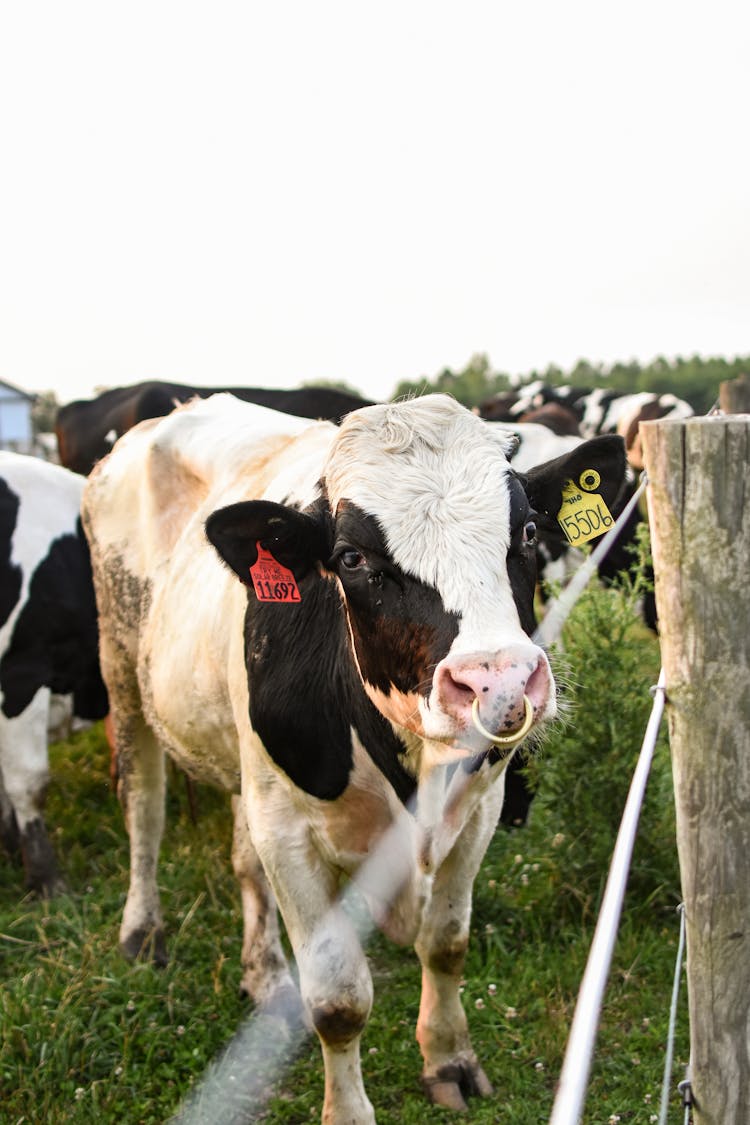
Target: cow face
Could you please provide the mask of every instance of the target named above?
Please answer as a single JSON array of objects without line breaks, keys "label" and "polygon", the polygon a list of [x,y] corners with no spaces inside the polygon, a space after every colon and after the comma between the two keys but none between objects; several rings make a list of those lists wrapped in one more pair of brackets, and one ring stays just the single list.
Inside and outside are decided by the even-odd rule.
[{"label": "cow face", "polygon": [[[247,501],[213,513],[206,525],[207,534],[219,553],[245,583],[256,560],[258,541],[295,574],[304,599],[306,582],[335,579],[339,589],[359,675],[371,702],[396,727],[438,745],[455,757],[487,748],[471,718],[476,698],[484,727],[500,735],[520,727],[528,697],[537,723],[555,714],[554,686],[546,655],[528,640],[534,626],[532,602],[536,576],[534,544],[535,504],[542,513],[559,510],[562,487],[571,472],[563,463],[520,477],[513,473],[507,458],[508,438],[445,396],[429,396],[411,402],[357,411],[348,418],[334,440],[323,473],[321,498],[305,511],[261,501]],[[586,466],[604,475],[625,471],[621,441]],[[277,613],[295,613],[295,607],[278,605]]]}]

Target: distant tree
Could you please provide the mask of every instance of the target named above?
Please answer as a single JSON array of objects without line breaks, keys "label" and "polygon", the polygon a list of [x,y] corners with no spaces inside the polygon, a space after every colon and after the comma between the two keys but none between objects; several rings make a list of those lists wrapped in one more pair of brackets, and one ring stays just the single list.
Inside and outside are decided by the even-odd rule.
[{"label": "distant tree", "polygon": [[443,369],[432,379],[424,377],[417,381],[404,381],[398,384],[392,399],[440,391],[450,393],[465,405],[472,407],[499,391],[522,387],[539,379],[553,386],[568,385],[594,388],[603,386],[622,393],[648,392],[672,394],[687,401],[699,415],[707,413],[718,398],[720,383],[750,371],[750,355],[729,360],[718,357],[703,358],[699,356],[669,360],[660,355],[644,366],[632,359],[607,366],[581,359],[567,372],[552,363],[543,371],[533,370],[522,375],[511,376],[492,372],[487,355],[474,355],[463,370],[457,373],[448,368]]},{"label": "distant tree", "polygon": [[344,380],[320,379],[304,381],[301,386],[308,387],[323,387],[366,398],[370,397],[363,394],[360,389],[355,387]]},{"label": "distant tree", "polygon": [[31,412],[33,433],[48,433],[53,431],[59,406],[56,393],[50,390],[37,393]]},{"label": "distant tree", "polygon": [[477,353],[469,361],[465,368],[456,373],[449,368],[443,368],[432,381],[424,377],[417,381],[403,381],[398,384],[391,398],[395,399],[436,392],[441,392],[450,394],[464,405],[471,407],[500,390],[508,389],[512,384],[509,375],[492,372],[487,354]]}]

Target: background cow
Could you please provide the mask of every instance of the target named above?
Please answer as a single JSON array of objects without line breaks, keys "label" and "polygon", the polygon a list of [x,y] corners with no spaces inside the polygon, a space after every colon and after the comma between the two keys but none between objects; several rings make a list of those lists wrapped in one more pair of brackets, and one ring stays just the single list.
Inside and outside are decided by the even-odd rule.
[{"label": "background cow", "polygon": [[578,432],[584,438],[607,433],[618,433],[624,438],[629,462],[636,472],[644,469],[639,433],[640,422],[666,418],[684,418],[692,416],[693,410],[689,403],[673,395],[650,392],[627,393],[606,388],[585,388],[566,385],[553,387],[538,379],[515,392],[501,392],[481,403],[477,412],[486,420],[506,423],[537,422],[546,425],[558,434]]},{"label": "background cow", "polygon": [[[520,477],[507,461],[508,438],[444,395],[355,411],[341,425],[308,424],[218,395],[131,430],[88,479],[82,511],[91,546],[100,617],[102,666],[110,693],[121,771],[121,791],[131,843],[131,881],[121,928],[121,946],[132,956],[149,947],[158,960],[166,956],[155,868],[163,820],[165,749],[194,774],[237,793],[233,858],[245,905],[244,983],[257,1002],[275,1002],[294,989],[277,937],[271,882],[297,959],[304,1008],[320,1039],[325,1063],[324,1121],[371,1123],[375,1120],[360,1077],[359,1042],[372,1003],[372,983],[361,944],[337,897],[342,877],[356,878],[382,928],[397,940],[414,942],[423,967],[423,991],[417,1033],[424,1060],[423,1084],[435,1102],[462,1109],[465,1094],[492,1092],[470,1042],[458,991],[469,932],[472,884],[502,807],[504,770],[523,729],[542,727],[556,713],[555,688],[546,655],[532,641],[535,513],[557,513],[564,481],[595,468],[607,501],[620,489],[626,463],[620,438],[601,438]],[[387,860],[375,869],[372,856],[388,842]]]},{"label": "background cow", "polygon": [[14,453],[0,452],[0,833],[11,853],[20,848],[28,887],[46,896],[61,886],[54,854],[44,825],[43,806],[48,777],[47,728],[58,721],[59,696],[73,696],[66,710],[83,719],[100,719],[108,713],[106,691],[99,671],[96,610],[88,547],[80,525],[79,508],[84,479],[55,465]]},{"label": "background cow", "polygon": [[348,412],[372,403],[362,397],[332,388],[314,386],[289,390],[252,387],[210,388],[167,382],[151,381],[123,387],[112,388],[89,400],[78,400],[62,406],[58,412],[55,426],[60,464],[86,476],[95,463],[109,452],[116,439],[142,420],[168,415],[177,404],[186,402],[195,397],[204,398],[222,391],[230,392],[237,398],[301,417],[339,422]]}]

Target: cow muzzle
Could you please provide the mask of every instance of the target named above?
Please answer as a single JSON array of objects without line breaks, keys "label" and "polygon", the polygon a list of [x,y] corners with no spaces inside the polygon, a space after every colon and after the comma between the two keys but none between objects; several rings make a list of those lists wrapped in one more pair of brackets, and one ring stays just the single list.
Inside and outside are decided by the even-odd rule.
[{"label": "cow muzzle", "polygon": [[554,684],[545,653],[535,645],[515,643],[497,652],[450,653],[436,668],[433,681],[433,689],[428,709],[434,722],[443,728],[443,737],[468,738],[470,746],[475,747],[478,736],[493,746],[509,749],[520,743],[539,722],[553,717],[556,710]]}]

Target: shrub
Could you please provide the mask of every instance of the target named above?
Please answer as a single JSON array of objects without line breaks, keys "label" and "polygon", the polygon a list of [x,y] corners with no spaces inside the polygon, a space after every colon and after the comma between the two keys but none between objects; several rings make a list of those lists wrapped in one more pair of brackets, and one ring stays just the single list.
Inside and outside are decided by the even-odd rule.
[{"label": "shrub", "polygon": [[[612,588],[591,583],[578,602],[565,627],[559,653],[552,655],[558,681],[562,680],[563,720],[541,749],[530,757],[525,772],[536,793],[525,828],[510,830],[491,852],[490,883],[495,896],[502,896],[501,925],[517,930],[519,911],[525,918],[520,934],[527,935],[530,927],[541,937],[556,932],[565,921],[576,925],[596,917],[618,830],[653,702],[649,688],[657,682],[660,662],[658,640],[640,623],[638,611],[646,580],[641,570],[634,579],[623,574]],[[628,885],[628,911],[635,912],[656,906],[672,909],[679,900],[679,876],[676,853],[671,768],[666,739],[666,723],[661,726],[640,820]]]}]

